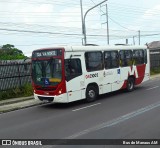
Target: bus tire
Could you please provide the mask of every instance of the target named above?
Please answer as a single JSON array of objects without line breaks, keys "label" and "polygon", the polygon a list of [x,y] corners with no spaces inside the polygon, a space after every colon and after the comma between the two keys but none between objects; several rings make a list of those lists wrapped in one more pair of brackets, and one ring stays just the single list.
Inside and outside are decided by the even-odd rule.
[{"label": "bus tire", "polygon": [[134,78],[130,77],[129,76],[127,83],[127,91],[130,92],[134,90],[135,84]]},{"label": "bus tire", "polygon": [[96,100],[97,96],[98,95],[97,90],[95,86],[90,85],[90,86],[87,87],[86,92],[86,102],[92,102]]}]

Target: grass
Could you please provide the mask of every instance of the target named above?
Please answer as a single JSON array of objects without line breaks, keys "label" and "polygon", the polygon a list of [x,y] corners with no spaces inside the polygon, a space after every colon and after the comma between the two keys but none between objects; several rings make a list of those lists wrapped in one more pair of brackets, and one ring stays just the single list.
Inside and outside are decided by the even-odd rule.
[{"label": "grass", "polygon": [[12,89],[4,91],[1,91],[0,94],[0,101],[3,100],[14,98],[23,97],[25,97],[33,95],[33,91],[32,86],[31,84],[27,84],[22,87],[20,89],[19,87]]},{"label": "grass", "polygon": [[156,68],[151,69],[151,75],[160,74],[160,67]]}]

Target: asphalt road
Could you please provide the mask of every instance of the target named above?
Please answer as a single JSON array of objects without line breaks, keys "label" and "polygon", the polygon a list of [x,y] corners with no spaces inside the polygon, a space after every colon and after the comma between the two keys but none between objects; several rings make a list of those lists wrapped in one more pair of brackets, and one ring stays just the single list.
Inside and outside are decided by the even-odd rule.
[{"label": "asphalt road", "polygon": [[[27,108],[7,113],[0,114],[0,139],[62,139],[66,138],[73,139],[160,139],[160,78],[156,78],[136,87],[135,91],[128,93],[124,91],[120,91],[100,96],[97,101],[90,103],[84,103],[84,101],[80,101],[68,104],[50,104]],[[105,146],[101,146],[104,148]]]}]

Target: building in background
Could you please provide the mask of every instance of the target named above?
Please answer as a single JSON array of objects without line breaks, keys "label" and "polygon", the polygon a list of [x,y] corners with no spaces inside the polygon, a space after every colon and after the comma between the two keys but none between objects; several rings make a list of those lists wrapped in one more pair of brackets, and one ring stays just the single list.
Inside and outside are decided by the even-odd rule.
[{"label": "building in background", "polygon": [[148,44],[147,45],[150,50],[150,59],[151,63],[150,61],[151,65],[151,69],[160,69],[160,41],[154,41]]}]

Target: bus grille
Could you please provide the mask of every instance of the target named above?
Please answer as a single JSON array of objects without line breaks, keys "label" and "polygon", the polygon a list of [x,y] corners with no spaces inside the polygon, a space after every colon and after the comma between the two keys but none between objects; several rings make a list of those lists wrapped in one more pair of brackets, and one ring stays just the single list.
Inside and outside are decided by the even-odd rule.
[{"label": "bus grille", "polygon": [[42,101],[47,101],[52,102],[54,99],[54,97],[46,97],[38,96],[38,98]]}]

